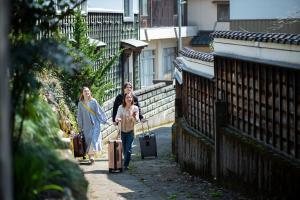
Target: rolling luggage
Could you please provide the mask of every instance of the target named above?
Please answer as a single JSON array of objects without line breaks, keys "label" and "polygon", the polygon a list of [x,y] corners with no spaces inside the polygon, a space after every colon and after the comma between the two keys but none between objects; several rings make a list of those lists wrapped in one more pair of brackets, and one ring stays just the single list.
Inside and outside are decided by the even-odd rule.
[{"label": "rolling luggage", "polygon": [[86,147],[85,140],[83,132],[79,132],[81,133],[75,135],[73,138],[73,143],[74,155],[75,159],[77,157],[84,157],[86,153],[85,150],[86,152]]},{"label": "rolling luggage", "polygon": [[139,139],[141,152],[141,158],[143,159],[146,157],[153,157],[151,156],[157,157],[157,150],[156,137],[155,133],[151,132],[150,133],[148,122],[147,120],[147,130],[146,134],[144,130],[144,126],[142,123],[142,131],[143,133],[139,135]]},{"label": "rolling luggage", "polygon": [[[110,139],[108,143],[108,154],[109,172],[118,172],[116,171],[122,172],[123,170],[122,165],[123,167],[122,158],[122,143],[121,139]],[[119,130],[120,132],[120,129]]]}]

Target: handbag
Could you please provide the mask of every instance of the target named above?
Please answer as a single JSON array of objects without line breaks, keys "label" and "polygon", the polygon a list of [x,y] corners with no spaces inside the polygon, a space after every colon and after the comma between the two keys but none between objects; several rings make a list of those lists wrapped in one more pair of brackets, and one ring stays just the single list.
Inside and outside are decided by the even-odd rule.
[{"label": "handbag", "polygon": [[74,136],[73,141],[74,153],[74,155],[75,159],[77,157],[84,157],[86,153],[86,145],[84,135],[82,130],[81,132],[80,132]]}]

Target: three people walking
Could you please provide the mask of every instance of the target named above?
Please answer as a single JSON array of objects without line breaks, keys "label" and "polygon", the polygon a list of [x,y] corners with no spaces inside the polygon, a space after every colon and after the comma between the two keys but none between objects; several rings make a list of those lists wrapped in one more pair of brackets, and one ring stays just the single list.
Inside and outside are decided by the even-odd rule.
[{"label": "three people walking", "polygon": [[[134,139],[134,129],[135,125],[138,120],[145,121],[141,113],[139,104],[138,99],[132,92],[132,85],[130,82],[126,82],[123,87],[124,93],[118,95],[114,102],[112,116],[112,120],[114,125],[120,124],[119,125],[121,133],[121,138],[123,147],[124,165],[124,169],[127,170],[131,159],[132,148],[132,144]],[[94,161],[94,157],[95,153],[102,150],[102,135],[100,129],[100,124],[108,123],[105,114],[103,110],[100,106],[96,99],[93,98],[90,89],[87,87],[83,87],[80,97],[78,105],[78,113],[77,118],[79,131],[83,131],[85,139],[86,145],[86,151],[92,164]]]}]

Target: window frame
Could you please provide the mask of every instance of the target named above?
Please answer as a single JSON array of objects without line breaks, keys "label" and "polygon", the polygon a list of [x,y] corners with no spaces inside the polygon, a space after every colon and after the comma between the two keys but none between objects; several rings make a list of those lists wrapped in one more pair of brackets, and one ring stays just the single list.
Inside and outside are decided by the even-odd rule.
[{"label": "window frame", "polygon": [[[153,85],[153,81],[155,78],[155,59],[156,61],[155,50],[153,49],[142,50],[140,57],[140,65],[141,85],[142,89],[144,87],[150,86],[148,85],[148,81],[142,81],[142,77],[144,77],[144,75],[147,77],[151,77],[147,75],[151,75],[149,74],[142,74],[142,70],[145,71],[144,68],[145,67],[149,66],[149,62],[146,62],[151,60],[152,62],[152,84],[149,85]],[[145,54],[149,52],[149,53],[146,57]],[[145,63],[146,66],[142,65]],[[145,82],[146,82],[146,84],[142,84]],[[151,51],[151,56],[150,54]]]},{"label": "window frame", "polygon": [[[217,4],[217,21],[220,22],[229,22],[230,20],[230,8],[229,3],[220,3],[222,4]],[[226,10],[224,9],[226,5],[227,9],[227,18],[221,18],[221,11],[223,14],[225,10],[226,13]]]},{"label": "window frame", "polygon": [[[133,22],[134,20],[133,5],[133,0],[127,0],[123,0],[123,21],[126,22]],[[128,16],[126,15],[125,17],[126,12],[125,14],[125,1],[129,4],[128,5],[129,9],[128,7],[129,14]]]},{"label": "window frame", "polygon": [[[140,15],[145,17],[149,16],[148,9],[149,5],[148,7],[149,0],[140,0],[141,4],[141,8],[140,6],[141,10]],[[144,14],[145,12],[146,10],[146,14]]]},{"label": "window frame", "polygon": [[[162,73],[163,77],[166,75],[170,74],[171,76],[172,77],[174,73],[174,64],[173,62],[176,57],[176,47],[166,47],[168,48],[163,48],[163,69]],[[167,62],[166,64],[166,60],[168,60]],[[170,63],[170,67],[169,65]]]}]

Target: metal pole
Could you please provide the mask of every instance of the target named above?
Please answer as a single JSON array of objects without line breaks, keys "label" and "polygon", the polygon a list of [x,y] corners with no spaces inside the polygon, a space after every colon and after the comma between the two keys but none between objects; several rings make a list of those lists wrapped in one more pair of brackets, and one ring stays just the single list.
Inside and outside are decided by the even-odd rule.
[{"label": "metal pole", "polygon": [[11,163],[11,144],[9,126],[10,113],[9,109],[10,107],[9,99],[8,78],[9,56],[8,32],[9,28],[9,0],[0,0],[0,62],[0,91],[1,95],[0,102],[0,199],[7,200],[12,200],[12,170]]},{"label": "metal pole", "polygon": [[182,19],[181,12],[182,14],[181,7],[182,3],[181,0],[178,0],[178,6],[177,4],[178,8],[178,53],[182,48],[182,42],[181,33]]}]

